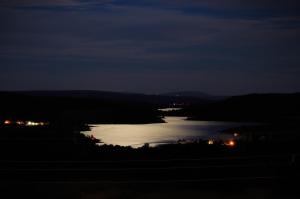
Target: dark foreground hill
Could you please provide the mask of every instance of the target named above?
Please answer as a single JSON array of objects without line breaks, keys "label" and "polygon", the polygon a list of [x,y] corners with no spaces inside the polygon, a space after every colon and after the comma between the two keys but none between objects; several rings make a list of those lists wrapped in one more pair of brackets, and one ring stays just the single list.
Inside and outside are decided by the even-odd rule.
[{"label": "dark foreground hill", "polygon": [[[97,146],[95,140],[79,133],[81,127],[74,126],[74,121],[80,122],[147,122],[162,121],[156,109],[157,105],[140,101],[125,100],[120,98],[108,99],[97,99],[89,97],[63,96],[55,96],[20,93],[1,93],[0,115],[1,119],[41,119],[59,121],[64,125],[54,125],[39,127],[34,127],[7,125],[0,124],[0,198],[70,198],[196,198],[200,197],[205,198],[298,198],[299,194],[296,183],[299,179],[299,137],[296,132],[288,141],[286,135],[278,139],[259,139],[249,142],[239,141],[236,147],[228,147],[220,143],[211,145],[205,140],[199,140],[195,143],[168,145],[153,148],[146,145],[138,149],[109,145]],[[234,97],[224,101],[207,105],[191,105],[183,111],[197,118],[244,120],[271,118],[297,118],[299,111],[299,93],[290,95],[254,95]],[[286,124],[281,131],[286,132]],[[294,130],[299,133],[299,126]]]}]

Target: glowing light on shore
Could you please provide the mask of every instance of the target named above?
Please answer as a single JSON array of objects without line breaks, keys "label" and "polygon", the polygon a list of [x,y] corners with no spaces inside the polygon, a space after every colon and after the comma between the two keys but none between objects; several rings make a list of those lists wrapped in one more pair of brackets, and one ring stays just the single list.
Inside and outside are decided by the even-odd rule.
[{"label": "glowing light on shore", "polygon": [[4,123],[6,125],[10,125],[25,126],[44,126],[49,125],[49,122],[40,122],[32,121],[28,121],[16,120],[18,121],[5,120]]},{"label": "glowing light on shore", "polygon": [[13,123],[9,120],[5,120],[4,123],[5,125],[9,125]]},{"label": "glowing light on shore", "polygon": [[43,126],[48,125],[48,123],[42,122],[41,122],[27,121],[26,124],[26,126]]},{"label": "glowing light on shore", "polygon": [[20,125],[24,125],[26,124],[22,121],[17,121],[16,124]]},{"label": "glowing light on shore", "polygon": [[209,139],[208,141],[208,145],[213,145],[214,144],[214,140],[213,139]]},{"label": "glowing light on shore", "polygon": [[229,140],[224,143],[226,146],[232,147],[236,146],[236,142],[233,140]]},{"label": "glowing light on shore", "polygon": [[27,121],[26,124],[26,126],[37,126],[38,124],[38,123],[30,121]]}]

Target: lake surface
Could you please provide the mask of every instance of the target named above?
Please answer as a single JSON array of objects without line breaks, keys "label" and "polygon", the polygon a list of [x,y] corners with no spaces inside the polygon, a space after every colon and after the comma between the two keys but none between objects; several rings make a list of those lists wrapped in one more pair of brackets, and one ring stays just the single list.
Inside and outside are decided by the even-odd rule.
[{"label": "lake surface", "polygon": [[82,132],[86,135],[92,135],[96,138],[100,139],[104,144],[108,144],[124,146],[140,147],[146,143],[150,143],[150,146],[155,146],[161,144],[171,143],[175,143],[179,140],[183,139],[189,141],[200,139],[214,138],[218,138],[220,132],[225,129],[239,126],[243,125],[241,123],[227,122],[203,121],[193,121],[185,120],[185,117],[167,117],[164,119],[167,123],[143,124],[107,124],[91,125],[91,131]]}]

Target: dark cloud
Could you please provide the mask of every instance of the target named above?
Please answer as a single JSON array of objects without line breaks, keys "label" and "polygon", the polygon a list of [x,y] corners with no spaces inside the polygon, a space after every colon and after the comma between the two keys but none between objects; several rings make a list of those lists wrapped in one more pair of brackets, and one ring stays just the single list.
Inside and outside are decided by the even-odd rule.
[{"label": "dark cloud", "polygon": [[147,5],[145,6],[156,5],[160,6],[164,5],[183,6],[204,6],[213,8],[218,9],[226,9],[230,8],[241,9],[260,9],[258,8],[265,9],[300,9],[300,2],[297,0],[225,0],[227,1],[221,0],[0,0],[0,6],[72,6],[79,5],[83,6],[89,4],[99,4],[108,3],[126,5]]},{"label": "dark cloud", "polygon": [[[299,89],[300,82],[296,77],[300,75],[299,65],[300,59],[298,55],[300,51],[300,25],[298,16],[285,13],[277,14],[280,6],[287,11],[288,7],[283,1],[261,1],[249,1],[227,0],[226,6],[222,0],[200,1],[150,1],[123,1],[119,0],[93,1],[68,0],[62,1],[38,1],[13,0],[9,1],[1,1],[0,5],[7,6],[0,11],[1,28],[0,37],[0,49],[1,89],[57,89],[93,89],[160,92],[178,89],[183,90],[200,90],[217,93],[235,93],[265,91],[294,91]],[[94,8],[82,11],[79,7],[88,5]],[[100,3],[109,5],[104,10],[99,8]],[[73,7],[78,8],[69,10],[60,9],[57,7]],[[298,5],[296,1],[284,1],[293,4],[295,9]],[[248,17],[255,15],[263,16],[264,17]],[[245,14],[244,9],[251,10]]]},{"label": "dark cloud", "polygon": [[282,8],[291,8],[298,7],[300,6],[300,2],[297,0],[229,0],[223,1],[225,0],[162,0],[161,2],[165,3],[181,5],[197,5],[214,7],[225,8],[231,8],[229,7],[236,8],[247,7],[256,8],[260,8],[264,7],[275,8],[275,7]]},{"label": "dark cloud", "polygon": [[93,5],[103,4],[110,3],[111,3],[115,0],[1,0],[0,2],[0,6],[5,7],[14,7],[12,8],[24,7],[22,8],[30,7],[34,8],[35,7],[39,8],[52,7],[75,7]]}]

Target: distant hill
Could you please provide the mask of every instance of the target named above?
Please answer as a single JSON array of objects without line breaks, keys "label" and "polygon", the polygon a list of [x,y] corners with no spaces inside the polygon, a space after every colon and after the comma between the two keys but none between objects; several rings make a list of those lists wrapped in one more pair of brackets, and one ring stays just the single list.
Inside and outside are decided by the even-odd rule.
[{"label": "distant hill", "polygon": [[148,123],[161,121],[158,114],[155,106],[142,101],[135,101],[125,100],[125,96],[114,94],[113,96],[105,95],[101,97],[100,93],[84,91],[32,91],[28,92],[0,92],[0,98],[2,103],[0,105],[0,120],[10,119],[15,120],[27,120],[31,119],[36,120],[41,120],[65,122],[104,123]]},{"label": "distant hill", "polygon": [[219,96],[211,95],[206,93],[195,91],[184,91],[180,92],[175,92],[163,93],[159,95],[165,96],[180,97],[190,97],[203,99],[210,100],[221,100],[227,98],[224,96]]},{"label": "distant hill", "polygon": [[300,120],[300,93],[293,93],[291,94],[254,94],[239,96],[234,96],[227,99],[206,105],[191,106],[185,109],[186,114],[190,115],[191,119],[212,120],[220,120],[243,121],[276,121],[285,120],[296,121]]},{"label": "distant hill", "polygon": [[104,91],[82,90],[66,90],[64,91],[28,91],[16,92],[18,93],[27,95],[31,96],[44,97],[64,97],[75,98],[88,99],[103,100],[122,101],[137,102],[142,103],[146,103],[159,106],[167,106],[171,104],[193,104],[195,103],[200,104],[204,104],[210,102],[210,99],[192,96],[184,95],[180,96],[164,95],[151,95],[135,93],[116,92]]},{"label": "distant hill", "polygon": [[110,92],[102,91],[78,91],[33,91],[11,92],[0,92],[0,119],[13,118],[26,118],[54,120],[58,119],[63,120],[76,120],[89,123],[95,122],[102,123],[146,123],[160,121],[160,113],[156,109],[167,107],[180,107],[184,108],[171,114],[177,115],[188,116],[190,119],[199,120],[247,121],[279,121],[281,120],[300,121],[300,93],[286,94],[254,94],[230,97],[217,100],[212,96],[197,92],[188,92],[172,93],[161,95],[150,95],[131,93]]},{"label": "distant hill", "polygon": [[197,98],[185,97],[177,97],[153,95],[149,95],[130,93],[124,93],[100,91],[78,91],[32,91],[10,92],[0,92],[0,97],[1,101],[0,108],[0,120],[13,119],[31,119],[40,120],[63,121],[91,123],[144,123],[161,122],[160,114],[157,109],[163,107],[178,105],[184,106],[192,104],[202,104],[207,103],[210,101]]}]

